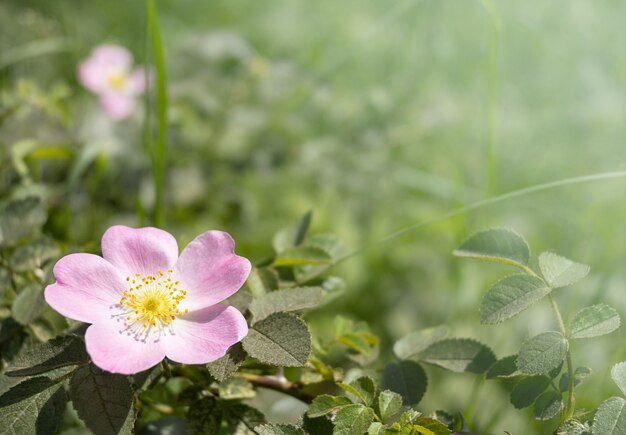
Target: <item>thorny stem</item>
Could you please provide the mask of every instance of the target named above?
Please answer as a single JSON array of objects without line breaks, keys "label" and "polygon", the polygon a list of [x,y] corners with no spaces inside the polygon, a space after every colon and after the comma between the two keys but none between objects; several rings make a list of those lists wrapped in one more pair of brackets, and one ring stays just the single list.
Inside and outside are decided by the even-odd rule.
[{"label": "thorny stem", "polygon": [[[564,415],[563,421],[570,419],[573,415],[575,407],[574,388],[574,374],[570,348],[568,344],[566,359],[568,378],[568,400]],[[564,337],[569,337],[559,309],[555,300],[552,294],[549,294],[549,299],[559,325],[560,330]]]}]

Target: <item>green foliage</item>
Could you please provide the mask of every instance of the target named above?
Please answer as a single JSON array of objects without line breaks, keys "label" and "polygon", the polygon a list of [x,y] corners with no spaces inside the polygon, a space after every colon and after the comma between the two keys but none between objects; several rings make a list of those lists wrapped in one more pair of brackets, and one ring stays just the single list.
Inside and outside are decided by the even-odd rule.
[{"label": "green foliage", "polygon": [[218,401],[213,397],[206,397],[197,401],[190,406],[186,414],[186,418],[188,422],[188,429],[191,434],[203,434],[218,433],[221,425],[222,417],[222,409],[219,405]]},{"label": "green foliage", "polygon": [[401,359],[407,359],[417,355],[434,343],[447,337],[449,330],[446,325],[441,325],[439,326],[425,329],[411,333],[396,341],[393,347],[394,354]]},{"label": "green foliage", "polygon": [[374,418],[374,411],[370,408],[360,404],[351,404],[343,407],[338,410],[335,416],[334,423],[333,435],[361,435],[367,431]]},{"label": "green foliage", "polygon": [[595,414],[592,427],[592,433],[595,435],[616,435],[626,433],[626,400],[620,397],[611,397],[601,404]]},{"label": "green foliage", "polygon": [[543,252],[538,259],[540,270],[547,283],[553,288],[565,287],[575,283],[586,277],[590,270],[589,266],[577,263],[553,253],[549,252]]},{"label": "green foliage", "polygon": [[383,387],[399,394],[402,398],[403,403],[410,405],[417,405],[421,400],[427,388],[427,379],[425,371],[420,364],[412,361],[401,361],[396,363],[391,363],[386,366],[383,375],[382,385]]},{"label": "green foliage", "polygon": [[527,242],[519,235],[512,230],[498,228],[479,232],[471,236],[458,247],[454,252],[455,256],[466,257],[489,261],[504,263],[520,267],[525,267],[528,263],[530,256],[530,249]]},{"label": "green foliage", "polygon": [[550,384],[551,380],[548,376],[538,375],[536,376],[531,376],[521,379],[515,386],[511,392],[511,402],[516,408],[520,409],[525,408],[533,404],[537,398],[541,395]]},{"label": "green foliage", "polygon": [[477,341],[470,339],[446,339],[434,343],[422,352],[420,356],[420,360],[425,363],[432,364],[456,372],[468,372],[478,374],[485,372],[496,360],[494,354],[488,347]]},{"label": "green foliage", "polygon": [[615,383],[620,389],[622,392],[622,394],[626,396],[626,362],[622,362],[613,366],[611,370],[611,377]]},{"label": "green foliage", "polygon": [[264,424],[266,425],[256,426],[255,431],[260,435],[306,435],[306,432],[301,428],[293,425],[281,424]]},{"label": "green foliage", "polygon": [[238,343],[228,349],[227,353],[221,358],[207,365],[208,370],[214,378],[221,382],[229,378],[241,365],[245,359],[246,355],[241,344]]},{"label": "green foliage", "polygon": [[313,400],[307,412],[307,415],[312,418],[318,417],[333,413],[346,406],[352,403],[348,398],[340,396],[320,395]]},{"label": "green foliage", "polygon": [[23,325],[28,325],[39,316],[45,307],[45,303],[42,286],[38,284],[32,284],[22,289],[16,298],[12,306],[12,317],[19,323]]},{"label": "green foliage", "polygon": [[557,416],[563,408],[563,403],[561,394],[554,391],[549,391],[544,393],[536,399],[534,409],[534,415],[539,420],[549,420]]},{"label": "green foliage", "polygon": [[495,284],[485,296],[480,305],[480,310],[481,322],[487,324],[496,324],[508,319],[520,313],[551,292],[551,288],[546,285],[543,280],[537,277],[524,274],[517,274],[505,278]]},{"label": "green foliage", "polygon": [[253,316],[255,322],[260,321],[275,313],[297,311],[315,307],[322,301],[323,291],[320,287],[299,287],[289,289],[279,290],[268,293],[253,300],[250,305],[249,309]]},{"label": "green foliage", "polygon": [[610,333],[620,327],[620,317],[616,310],[605,304],[596,305],[584,308],[577,313],[572,320],[570,327],[570,334],[572,338],[592,338]]},{"label": "green foliage", "polygon": [[89,362],[89,356],[86,354],[84,341],[77,336],[71,335],[58,337],[47,342],[24,348],[11,363],[6,373],[9,376],[30,376],[40,374],[61,367],[83,364]]},{"label": "green foliage", "polygon": [[371,378],[366,376],[362,376],[347,384],[339,383],[338,386],[354,396],[366,406],[371,406],[373,403],[377,393],[376,386]]},{"label": "green foliage", "polygon": [[522,373],[531,375],[534,374],[545,374],[558,367],[565,360],[569,347],[569,343],[565,337],[560,333],[555,331],[550,331],[538,335],[527,340],[522,344],[516,363],[518,370]]},{"label": "green foliage", "polygon": [[399,394],[389,390],[385,390],[380,393],[378,400],[378,407],[380,411],[381,420],[385,421],[398,413],[402,405],[403,401],[402,396]]},{"label": "green foliage", "polygon": [[23,238],[30,234],[44,224],[47,218],[47,213],[40,199],[35,197],[28,197],[30,198],[21,199],[10,202],[0,213],[0,247],[5,246],[13,246]]}]

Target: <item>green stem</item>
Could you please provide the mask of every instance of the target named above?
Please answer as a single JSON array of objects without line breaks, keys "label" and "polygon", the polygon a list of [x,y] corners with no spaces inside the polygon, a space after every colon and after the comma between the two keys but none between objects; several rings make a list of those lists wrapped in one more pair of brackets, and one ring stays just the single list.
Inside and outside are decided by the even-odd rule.
[{"label": "green stem", "polygon": [[164,198],[165,190],[166,139],[167,133],[167,108],[168,104],[167,93],[167,81],[164,56],[155,0],[147,0],[147,16],[148,32],[150,36],[150,41],[152,49],[152,56],[154,61],[156,94],[156,139],[153,145],[149,147],[152,159],[153,176],[155,189],[155,202],[153,216],[154,225],[158,227],[163,227],[165,223],[165,202]]},{"label": "green stem", "polygon": [[[574,385],[574,374],[572,361],[570,348],[568,347],[566,358],[568,377],[568,398],[563,419],[564,422],[573,416],[575,408]],[[560,330],[564,337],[569,337],[559,309],[555,299],[550,292],[549,299],[557,320]]]}]

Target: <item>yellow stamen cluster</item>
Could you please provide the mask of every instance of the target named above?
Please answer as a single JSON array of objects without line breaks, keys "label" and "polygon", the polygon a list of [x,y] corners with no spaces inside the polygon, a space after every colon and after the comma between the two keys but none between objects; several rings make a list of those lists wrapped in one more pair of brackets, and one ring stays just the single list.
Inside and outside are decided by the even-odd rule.
[{"label": "yellow stamen cluster", "polygon": [[188,309],[183,310],[179,309],[179,303],[186,297],[186,291],[179,288],[180,281],[175,281],[169,276],[173,271],[169,269],[167,275],[162,271],[158,271],[158,276],[136,274],[126,279],[129,284],[129,288],[123,292],[123,296],[118,303],[127,310],[124,321],[133,325],[140,324],[143,328],[166,327],[178,316],[188,313]]},{"label": "yellow stamen cluster", "polygon": [[121,90],[125,85],[128,79],[127,75],[123,73],[114,72],[109,74],[107,78],[108,84],[113,90]]}]

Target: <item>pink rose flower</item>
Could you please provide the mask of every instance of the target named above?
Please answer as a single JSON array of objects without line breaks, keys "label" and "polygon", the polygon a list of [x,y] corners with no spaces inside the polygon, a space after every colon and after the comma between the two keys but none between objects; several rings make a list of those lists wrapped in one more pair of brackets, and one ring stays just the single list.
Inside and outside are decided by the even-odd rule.
[{"label": "pink rose flower", "polygon": [[45,299],[50,306],[66,317],[91,324],[85,334],[86,348],[94,364],[111,373],[132,374],[145,370],[157,364],[165,357],[176,362],[188,364],[204,364],[222,357],[230,346],[240,341],[247,335],[248,327],[244,316],[234,307],[218,303],[236,292],[245,282],[251,269],[250,260],[234,254],[234,241],[226,232],[206,231],[188,244],[179,256],[177,242],[171,234],[156,228],[144,228],[136,229],[123,226],[113,226],[104,233],[102,240],[102,256],[81,253],[68,255],[60,259],[54,267],[55,282],[45,288]]},{"label": "pink rose flower", "polygon": [[114,45],[101,45],[94,49],[88,58],[81,62],[78,69],[79,81],[88,89],[100,97],[100,103],[103,108],[113,119],[120,120],[126,118],[131,114],[135,106],[135,99],[144,92],[146,86],[145,73],[143,68],[132,70],[133,59],[131,54],[126,48]]}]

